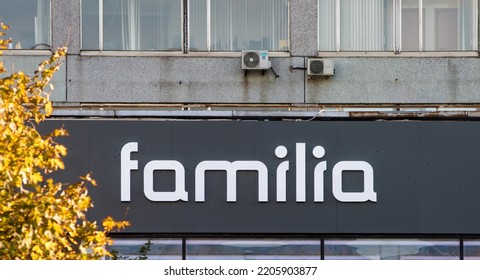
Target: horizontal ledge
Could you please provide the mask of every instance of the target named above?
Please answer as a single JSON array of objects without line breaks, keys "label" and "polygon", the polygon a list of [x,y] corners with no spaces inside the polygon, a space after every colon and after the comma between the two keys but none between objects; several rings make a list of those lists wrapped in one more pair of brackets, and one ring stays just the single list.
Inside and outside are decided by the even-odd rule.
[{"label": "horizontal ledge", "polygon": [[235,119],[239,118],[252,119],[268,119],[272,118],[279,119],[287,119],[307,121],[324,118],[340,118],[359,119],[363,118],[384,119],[416,119],[420,118],[429,119],[478,118],[480,117],[480,112],[476,111],[380,111],[333,111],[328,110],[310,111],[286,111],[230,110],[144,110],[122,109],[107,110],[81,109],[56,109],[51,116],[57,118],[73,117],[76,118],[165,118],[174,119],[178,118],[205,119]]},{"label": "horizontal ledge", "polygon": [[48,56],[52,55],[52,51],[48,50],[1,50],[3,56]]},{"label": "horizontal ledge", "polygon": [[[210,57],[208,58],[217,57],[241,57],[241,52],[194,52],[184,53],[180,51],[172,51],[170,52],[166,51],[81,51],[80,54],[82,56],[96,56],[119,57],[177,57]],[[269,52],[269,57],[290,57],[290,52]]]},{"label": "horizontal ledge", "polygon": [[349,117],[349,112],[317,111],[248,111],[226,110],[151,110],[96,110],[64,109],[55,109],[51,116],[54,117],[96,117],[100,118],[104,117],[121,118],[146,118],[151,117],[174,118],[305,118],[328,117]]},{"label": "horizontal ledge", "polygon": [[479,57],[479,53],[475,51],[467,51],[465,52],[405,52],[397,54],[393,52],[318,52],[318,57],[340,57],[338,58],[345,57],[412,57],[416,58],[427,57]]}]

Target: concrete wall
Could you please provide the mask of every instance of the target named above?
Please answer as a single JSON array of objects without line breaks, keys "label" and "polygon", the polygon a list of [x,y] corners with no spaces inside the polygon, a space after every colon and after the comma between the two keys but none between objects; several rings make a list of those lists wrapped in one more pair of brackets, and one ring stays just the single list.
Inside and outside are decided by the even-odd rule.
[{"label": "concrete wall", "polygon": [[[116,56],[93,55],[81,51],[81,8],[78,0],[52,0],[52,37],[54,46],[69,45],[69,56],[61,71],[55,78],[56,90],[54,94],[54,101],[76,102],[135,103],[218,103],[347,104],[427,104],[480,103],[480,80],[477,76],[480,71],[480,60],[476,57],[357,57],[334,57],[336,72],[331,78],[308,77],[303,69],[291,71],[291,67],[298,68],[305,67],[305,58],[317,56],[317,10],[316,0],[290,0],[290,53],[286,56],[271,57],[272,66],[279,75],[278,79],[269,71],[250,71],[246,74],[241,68],[241,55],[224,57],[173,53],[169,56],[125,56],[120,53]],[[30,56],[12,56],[4,59],[15,61],[17,70],[24,66],[31,70],[44,57]]]},{"label": "concrete wall", "polygon": [[[40,63],[44,60],[48,59],[50,57],[48,55],[44,55],[26,56],[23,55],[19,56],[5,55],[0,57],[0,59],[4,62],[4,66],[7,70],[7,74],[12,72],[23,71],[27,74],[33,76],[35,71]],[[66,68],[64,65],[54,76],[51,82],[54,87],[49,100],[59,102],[67,100],[66,75]]]},{"label": "concrete wall", "polygon": [[335,75],[331,77],[307,77],[303,70],[290,71],[290,66],[302,67],[304,58],[272,58],[272,64],[276,72],[281,76],[277,80],[272,72],[250,71],[246,73],[241,69],[240,58],[143,57],[86,57],[71,56],[68,60],[68,102],[158,102],[189,103],[193,102],[208,103],[341,103],[355,104],[376,103],[382,104],[399,103],[405,104],[426,103],[480,103],[480,80],[477,75],[480,71],[480,61],[475,58],[334,58],[335,68]]},{"label": "concrete wall", "polygon": [[297,59],[293,58],[272,59],[272,65],[280,77],[277,80],[271,71],[250,71],[246,72],[242,70],[240,57],[230,58],[150,57],[102,57],[70,56],[68,60],[68,76],[69,102],[163,102],[186,103],[194,102],[221,103],[304,103],[304,93],[303,72],[291,73],[288,68]]},{"label": "concrete wall", "polygon": [[77,54],[80,52],[81,44],[81,8],[79,0],[51,0],[52,5],[51,9],[52,13],[52,42],[54,47],[68,46],[70,54]]},{"label": "concrete wall", "polygon": [[306,81],[306,103],[388,103],[410,104],[421,103],[480,103],[479,79],[480,63],[479,58],[394,58],[335,58],[335,76],[328,78],[314,77]]}]

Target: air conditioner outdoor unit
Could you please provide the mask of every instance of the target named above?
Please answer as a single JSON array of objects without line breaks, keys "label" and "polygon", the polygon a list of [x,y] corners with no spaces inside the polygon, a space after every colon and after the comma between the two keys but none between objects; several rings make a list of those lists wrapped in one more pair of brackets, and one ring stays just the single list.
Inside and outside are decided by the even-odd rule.
[{"label": "air conditioner outdoor unit", "polygon": [[242,69],[248,70],[253,69],[261,70],[268,69],[271,67],[271,63],[269,60],[269,55],[268,51],[264,50],[245,50],[243,51],[242,52]]},{"label": "air conditioner outdoor unit", "polygon": [[334,75],[334,64],[332,60],[313,58],[308,58],[307,61],[307,74],[309,75],[330,76]]}]

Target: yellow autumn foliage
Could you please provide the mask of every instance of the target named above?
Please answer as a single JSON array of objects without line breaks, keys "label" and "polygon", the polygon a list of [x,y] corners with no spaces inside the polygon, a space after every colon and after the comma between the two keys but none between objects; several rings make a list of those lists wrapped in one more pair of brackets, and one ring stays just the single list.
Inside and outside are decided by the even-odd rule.
[{"label": "yellow autumn foliage", "polygon": [[[49,59],[41,63],[32,77],[22,72],[8,73],[0,59],[0,259],[98,259],[110,254],[104,247],[112,242],[107,233],[128,226],[128,222],[118,222],[109,217],[104,220],[103,227],[86,219],[86,211],[93,206],[86,187],[96,184],[89,174],[80,178],[79,183],[69,184],[58,183],[45,175],[64,168],[63,159],[67,152],[67,148],[56,142],[56,138],[69,135],[65,129],[58,129],[48,135],[42,135],[36,130],[36,126],[52,113],[53,107],[47,89],[53,76],[59,69],[66,55],[67,48],[58,48]],[[10,40],[4,38],[8,27],[2,23],[0,27],[0,51],[6,48]]]}]

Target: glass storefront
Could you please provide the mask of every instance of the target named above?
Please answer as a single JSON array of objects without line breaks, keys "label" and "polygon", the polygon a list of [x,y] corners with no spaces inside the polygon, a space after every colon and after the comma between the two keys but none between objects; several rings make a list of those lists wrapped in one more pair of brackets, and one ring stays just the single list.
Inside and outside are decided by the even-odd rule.
[{"label": "glass storefront", "polygon": [[193,260],[240,260],[244,259],[261,260],[318,260],[322,259],[329,260],[445,260],[480,259],[480,239],[440,238],[340,238],[255,238],[251,237],[213,238],[179,238],[174,239],[160,238],[143,238],[139,239],[131,238],[114,238],[114,243],[109,249],[113,251],[116,259],[159,259],[178,260],[182,259]]},{"label": "glass storefront", "polygon": [[108,249],[113,255],[112,259],[125,260],[139,260],[143,259],[158,260],[182,260],[182,239],[134,239],[114,239],[114,243]]},{"label": "glass storefront", "polygon": [[460,251],[460,242],[457,240],[418,239],[365,239],[358,238],[354,239],[325,239],[325,259],[360,259],[383,260],[422,259],[438,260],[439,259],[459,259]]},{"label": "glass storefront", "polygon": [[210,239],[186,239],[186,259],[220,259],[224,260],[235,259],[261,259],[265,260],[278,259],[320,259],[321,248],[321,244],[320,240],[299,240],[277,239],[230,239],[226,240]]},{"label": "glass storefront", "polygon": [[465,260],[480,260],[480,241],[479,239],[473,240],[475,239],[465,239],[463,243],[464,253],[463,255]]}]

